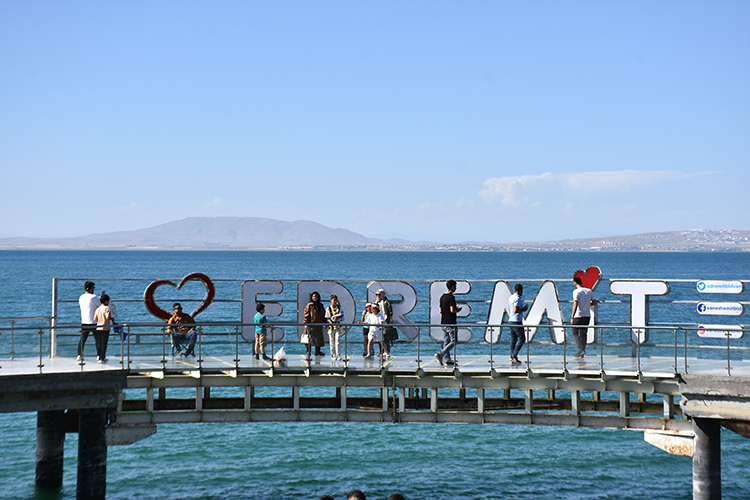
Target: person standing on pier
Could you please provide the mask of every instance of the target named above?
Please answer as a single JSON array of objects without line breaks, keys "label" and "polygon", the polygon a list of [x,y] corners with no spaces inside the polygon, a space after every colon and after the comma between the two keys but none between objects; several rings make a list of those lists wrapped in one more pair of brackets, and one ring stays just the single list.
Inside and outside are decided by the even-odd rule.
[{"label": "person standing on pier", "polygon": [[518,354],[525,343],[525,334],[522,326],[523,320],[523,313],[529,308],[524,303],[522,297],[524,287],[520,284],[516,284],[514,288],[515,293],[509,298],[509,307],[510,311],[509,318],[509,322],[517,326],[510,326],[511,337],[510,348],[510,364],[522,364],[518,358]]},{"label": "person standing on pier", "polygon": [[[383,317],[385,325],[391,325],[393,321],[393,309],[384,289],[379,289],[376,293],[376,305],[378,306],[379,312]],[[383,339],[381,343],[382,354],[386,357],[390,357],[390,350],[391,344],[397,336],[396,329],[390,326],[385,326],[382,331]]]},{"label": "person standing on pier", "polygon": [[365,358],[368,354],[368,336],[369,332],[368,319],[369,315],[372,314],[371,309],[372,305],[371,303],[367,303],[361,317],[361,322],[367,326],[363,326],[364,343],[363,344],[363,355]]},{"label": "person standing on pier", "polygon": [[320,294],[315,290],[311,295],[310,301],[307,305],[304,310],[303,322],[311,325],[305,326],[306,330],[310,337],[310,341],[307,345],[307,355],[308,359],[311,357],[312,347],[315,346],[315,356],[324,356],[322,349],[324,343],[323,326],[326,322],[325,313],[325,308],[322,304]]},{"label": "person standing on pier", "polygon": [[330,297],[330,306],[327,307],[325,317],[329,324],[328,329],[331,356],[333,360],[341,360],[341,352],[340,343],[341,329],[340,324],[344,319],[344,315],[337,297],[337,295],[333,294]]},{"label": "person standing on pier", "polygon": [[99,299],[102,304],[95,310],[94,320],[96,321],[97,327],[93,334],[95,339],[97,355],[97,363],[105,363],[107,360],[106,353],[110,331],[110,327],[114,318],[113,312],[110,307],[110,297],[103,293]]},{"label": "person standing on pier", "polygon": [[[168,325],[175,325],[174,327],[168,326],[166,332],[172,335],[172,340],[178,356],[194,356],[194,347],[197,340],[198,333],[195,328],[195,321],[190,315],[182,311],[182,307],[180,303],[173,303],[173,314],[168,321]],[[184,353],[179,346],[185,343],[189,344]],[[177,331],[172,332],[172,328]]]},{"label": "person standing on pier", "polygon": [[382,344],[384,343],[383,339],[382,326],[384,323],[384,318],[379,309],[378,304],[373,304],[371,307],[371,314],[367,317],[367,321],[370,326],[368,333],[368,344],[366,348],[366,353],[365,358],[371,358],[374,354],[373,343],[378,342],[381,346],[381,350],[383,349]]},{"label": "person standing on pier", "polygon": [[255,338],[254,353],[255,359],[260,359],[261,354],[264,361],[270,361],[270,358],[266,355],[267,331],[267,326],[268,320],[264,313],[265,309],[265,305],[259,302],[256,306],[256,315],[254,316],[255,330]]},{"label": "person standing on pier", "polygon": [[444,335],[442,350],[434,355],[442,367],[445,364],[453,364],[451,357],[450,352],[455,346],[457,339],[457,314],[462,308],[457,306],[454,294],[457,287],[456,281],[449,279],[446,283],[447,291],[441,296],[439,304],[439,309],[441,316],[441,322]]},{"label": "person standing on pier", "polygon": [[[574,281],[575,289],[573,293],[573,308],[571,318],[571,325],[589,325],[591,313],[591,306],[599,303],[589,288],[583,286],[581,277],[574,277]],[[582,358],[586,355],[587,328],[573,328],[573,336],[579,351],[575,356],[577,358]]]},{"label": "person standing on pier", "polygon": [[85,293],[79,297],[79,303],[81,314],[81,334],[79,342],[77,360],[82,362],[83,356],[84,346],[88,336],[96,330],[96,322],[94,318],[96,310],[101,304],[99,298],[94,294],[95,284],[91,281],[86,281],[84,285]]}]

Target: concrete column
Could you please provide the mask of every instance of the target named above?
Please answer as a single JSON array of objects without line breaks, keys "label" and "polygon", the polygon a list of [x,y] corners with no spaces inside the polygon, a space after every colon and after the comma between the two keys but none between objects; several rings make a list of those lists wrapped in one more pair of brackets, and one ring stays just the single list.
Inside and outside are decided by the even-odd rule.
[{"label": "concrete column", "polygon": [[101,409],[91,409],[89,410],[80,410],[79,415],[78,469],[77,474],[77,500],[104,500],[106,492],[106,472],[107,448],[105,434],[105,428],[107,417],[107,410]]},{"label": "concrete column", "polygon": [[533,413],[533,390],[531,389],[525,389],[525,398],[524,405],[525,413],[529,414]]},{"label": "concrete column", "polygon": [[571,390],[571,409],[572,415],[576,416],[580,416],[580,404],[581,400],[580,395],[580,391],[576,390]]},{"label": "concrete column", "polygon": [[196,387],[196,411],[201,412],[203,409],[203,392],[201,387]]},{"label": "concrete column", "polygon": [[477,398],[478,412],[480,413],[484,413],[485,401],[485,389],[483,388],[478,388],[477,391]]},{"label": "concrete column", "polygon": [[430,389],[431,409],[431,413],[436,413],[438,409],[438,389],[434,387]]},{"label": "concrete column", "polygon": [[701,418],[693,418],[694,443],[695,447],[693,458],[693,500],[721,500],[721,447],[720,420]]},{"label": "concrete column", "polygon": [[619,392],[620,399],[620,417],[625,418],[630,416],[630,410],[629,406],[630,402],[630,396],[629,392]]},{"label": "concrete column", "polygon": [[340,406],[341,410],[346,411],[347,409],[347,388],[348,387],[344,386],[340,388]]},{"label": "concrete column", "polygon": [[663,413],[665,419],[670,420],[674,418],[674,396],[670,394],[663,394]]},{"label": "concrete column", "polygon": [[247,386],[245,387],[244,404],[244,410],[247,411],[251,410],[252,406],[253,391],[253,387],[251,386]]},{"label": "concrete column", "polygon": [[63,466],[65,433],[64,426],[64,410],[55,410],[53,411],[39,411],[37,415],[37,439],[35,484],[38,489],[48,491],[62,489],[63,481]]}]

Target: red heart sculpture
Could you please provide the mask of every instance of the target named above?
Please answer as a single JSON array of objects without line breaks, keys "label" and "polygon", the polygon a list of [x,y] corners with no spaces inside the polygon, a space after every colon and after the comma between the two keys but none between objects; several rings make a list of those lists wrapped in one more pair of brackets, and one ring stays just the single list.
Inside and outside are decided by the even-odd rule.
[{"label": "red heart sculpture", "polygon": [[213,300],[215,295],[215,287],[212,281],[207,275],[200,273],[191,273],[183,278],[177,285],[170,280],[157,280],[151,283],[144,292],[144,302],[147,309],[151,314],[162,320],[168,320],[172,314],[160,308],[156,303],[154,296],[156,289],[163,285],[169,285],[179,290],[186,283],[192,281],[199,281],[203,282],[207,290],[204,299],[195,311],[190,315],[193,317],[205,310]]},{"label": "red heart sculpture", "polygon": [[596,266],[591,266],[586,269],[585,273],[582,269],[575,272],[574,277],[579,277],[582,281],[583,286],[592,290],[593,291],[599,283],[601,279],[602,275],[601,270]]}]

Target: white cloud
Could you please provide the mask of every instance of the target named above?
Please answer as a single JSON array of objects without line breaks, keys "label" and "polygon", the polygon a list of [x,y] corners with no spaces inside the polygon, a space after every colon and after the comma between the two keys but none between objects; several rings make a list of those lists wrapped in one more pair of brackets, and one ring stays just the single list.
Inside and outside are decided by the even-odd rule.
[{"label": "white cloud", "polygon": [[224,204],[223,200],[219,197],[215,197],[214,199],[206,203],[205,202],[205,206],[211,207],[220,206]]},{"label": "white cloud", "polygon": [[567,199],[574,199],[582,197],[609,196],[613,193],[622,194],[691,177],[710,174],[706,172],[693,174],[675,171],[652,171],[623,170],[617,171],[550,173],[530,175],[489,178],[482,184],[486,187],[478,192],[484,202],[509,207],[530,207],[539,206],[552,197]]}]

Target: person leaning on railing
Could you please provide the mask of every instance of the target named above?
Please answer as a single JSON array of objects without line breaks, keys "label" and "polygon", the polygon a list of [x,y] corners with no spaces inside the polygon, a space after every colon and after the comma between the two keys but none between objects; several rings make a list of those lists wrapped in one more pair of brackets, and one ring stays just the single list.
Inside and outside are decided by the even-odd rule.
[{"label": "person leaning on railing", "polygon": [[[175,355],[180,356],[194,356],[194,348],[197,338],[197,332],[194,319],[188,314],[182,312],[182,307],[180,303],[173,303],[173,314],[168,321],[168,325],[176,325],[173,327],[168,326],[166,330],[172,337],[172,342],[175,349]],[[183,352],[181,349],[181,344],[188,344],[188,348]]]}]

